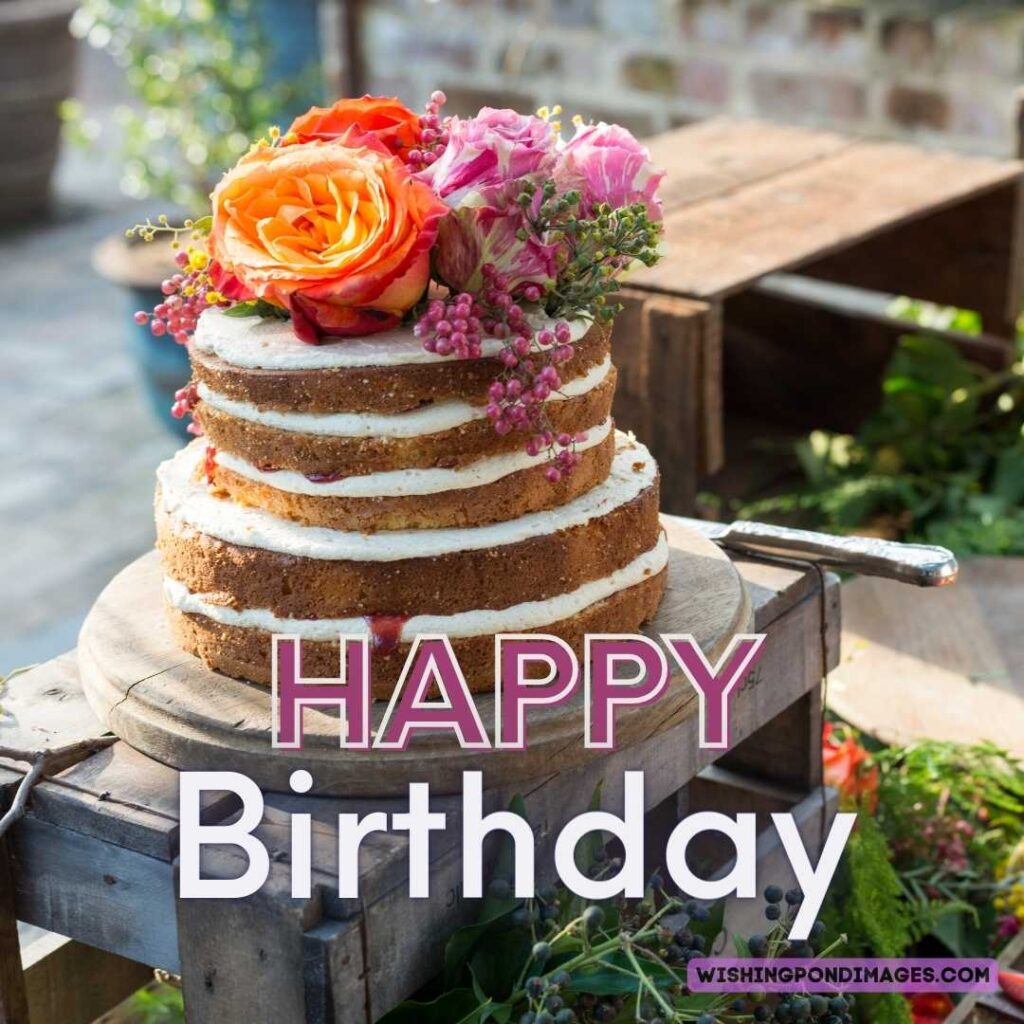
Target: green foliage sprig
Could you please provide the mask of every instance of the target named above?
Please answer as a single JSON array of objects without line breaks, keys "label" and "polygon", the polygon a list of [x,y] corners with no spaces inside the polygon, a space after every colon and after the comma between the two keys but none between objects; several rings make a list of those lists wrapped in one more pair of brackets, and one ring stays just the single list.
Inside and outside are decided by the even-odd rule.
[{"label": "green foliage sprig", "polygon": [[575,319],[581,316],[604,323],[610,322],[622,307],[608,300],[621,286],[620,275],[634,265],[652,266],[660,259],[659,245],[663,229],[661,224],[650,220],[643,202],[614,209],[603,202],[587,216],[581,216],[581,193],[573,188],[561,193],[552,179],[539,186],[526,180],[517,200],[524,209],[528,226],[520,230],[520,240],[525,240],[531,232],[543,244],[559,246],[557,280],[545,298],[545,310],[549,317]]},{"label": "green foliage sprig", "polygon": [[[902,337],[886,371],[881,406],[853,436],[816,431],[799,442],[794,452],[806,482],[797,491],[747,502],[737,510],[743,518],[782,519],[840,533],[869,528],[950,547],[958,553],[1024,555],[1024,341],[1018,341],[1018,360],[1005,371],[994,372],[974,363],[942,337],[921,333]],[[937,324],[978,331],[977,318],[957,310],[939,321],[935,308],[906,303],[900,309],[926,327]]]}]

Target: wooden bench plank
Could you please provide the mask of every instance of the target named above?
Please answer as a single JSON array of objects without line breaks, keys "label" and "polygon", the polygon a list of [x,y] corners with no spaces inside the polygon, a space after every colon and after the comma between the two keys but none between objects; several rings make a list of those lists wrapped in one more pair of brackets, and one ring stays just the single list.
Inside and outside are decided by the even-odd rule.
[{"label": "wooden bench plank", "polygon": [[713,118],[667,132],[646,140],[654,163],[667,173],[658,193],[667,212],[732,193],[758,182],[773,178],[844,151],[856,143],[855,139],[835,133],[807,129],[762,121],[723,117]]},{"label": "wooden bench plank", "polygon": [[97,838],[34,819],[31,814],[19,822],[9,835],[14,872],[14,886],[18,919],[145,964],[178,972],[178,948],[174,912],[175,892],[170,863],[106,843]]},{"label": "wooden bench plank", "polygon": [[770,272],[790,268],[818,259],[892,228],[1021,179],[1020,163],[967,158],[947,153],[926,151],[905,145],[862,142],[724,195],[666,210],[665,224],[669,255],[656,266],[637,273],[630,285],[706,299],[732,294]]},{"label": "wooden bench plank", "polygon": [[966,559],[957,586],[919,592],[907,603],[902,584],[865,578],[853,579],[843,586],[845,655],[830,684],[832,705],[846,720],[889,743],[903,745],[924,737],[965,742],[987,740],[1024,757],[1024,643],[1020,640],[1024,559]]},{"label": "wooden bench plank", "polygon": [[10,677],[0,691],[0,745],[26,751],[52,750],[83,740],[105,735],[106,731],[92,712],[79,685],[76,653],[71,651],[55,659]]},{"label": "wooden bench plank", "polygon": [[[34,818],[100,838],[105,842],[167,861],[176,857],[178,845],[178,772],[137,752],[122,741],[36,787],[31,798]],[[231,793],[207,793],[203,797],[202,821],[210,822],[222,820],[239,807],[238,798]]]}]

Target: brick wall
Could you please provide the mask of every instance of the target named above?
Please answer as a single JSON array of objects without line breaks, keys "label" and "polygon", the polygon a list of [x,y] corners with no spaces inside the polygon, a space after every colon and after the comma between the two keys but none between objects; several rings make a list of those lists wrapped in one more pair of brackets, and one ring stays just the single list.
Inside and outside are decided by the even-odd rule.
[{"label": "brick wall", "polygon": [[621,121],[643,135],[722,111],[1007,156],[1016,148],[1015,93],[1024,79],[1024,3],[887,0],[533,0],[363,0],[362,31],[367,84],[372,91],[394,93],[418,105],[434,86],[446,89],[454,112],[474,111],[486,101],[529,108],[561,101],[567,113]]}]

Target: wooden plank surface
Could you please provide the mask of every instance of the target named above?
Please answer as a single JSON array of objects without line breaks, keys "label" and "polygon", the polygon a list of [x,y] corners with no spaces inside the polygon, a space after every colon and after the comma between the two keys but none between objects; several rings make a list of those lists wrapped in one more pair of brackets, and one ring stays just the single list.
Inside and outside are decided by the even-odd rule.
[{"label": "wooden plank surface", "polygon": [[30,1014],[32,1024],[90,1024],[151,980],[153,976],[152,968],[53,933],[46,933],[33,941],[24,948],[22,956]]},{"label": "wooden plank surface", "polygon": [[18,919],[145,964],[177,972],[179,960],[174,918],[175,891],[170,863],[106,843],[100,839],[34,819],[30,814],[10,832],[17,914]]},{"label": "wooden plank surface", "polygon": [[988,740],[1024,757],[1024,641],[1020,625],[1024,620],[1024,559],[978,558],[964,561],[957,586],[912,592],[899,583],[857,577],[843,586],[844,628],[844,659],[830,681],[830,703],[842,717],[889,743],[905,744],[924,737],[965,742]]},{"label": "wooden plank surface", "polygon": [[[290,899],[290,873],[281,861],[272,861],[267,881],[257,893],[241,899],[192,899],[176,901],[177,925],[181,955],[181,971],[187,1024],[220,1024],[225,1021],[272,1021],[276,1024],[305,1024],[305,932],[322,924],[318,892],[309,900]],[[235,847],[206,847],[202,848],[200,872],[204,878],[238,878],[246,869],[249,859]]]},{"label": "wooden plank surface", "polygon": [[0,745],[27,751],[51,750],[80,741],[104,735],[106,731],[90,708],[80,686],[75,652],[69,652],[46,663],[11,677],[0,690]]},{"label": "wooden plank surface", "polygon": [[[14,875],[9,837],[4,836],[0,838],[0,1023],[5,1024],[30,1024],[28,1000],[24,976],[22,971],[14,892]],[[5,803],[0,799],[0,810],[6,807]]]},{"label": "wooden plank surface", "polygon": [[899,225],[1021,179],[1020,163],[972,158],[892,143],[853,141],[837,136],[757,122],[716,121],[682,129],[651,142],[652,153],[669,171],[666,187],[665,220],[668,255],[656,266],[637,273],[629,282],[634,286],[707,299],[732,294],[765,274],[822,258]]},{"label": "wooden plank surface", "polygon": [[676,129],[646,140],[654,163],[666,172],[659,194],[668,212],[735,192],[764,180],[776,177],[843,152],[858,143],[849,136],[754,120],[723,118],[710,119]]}]

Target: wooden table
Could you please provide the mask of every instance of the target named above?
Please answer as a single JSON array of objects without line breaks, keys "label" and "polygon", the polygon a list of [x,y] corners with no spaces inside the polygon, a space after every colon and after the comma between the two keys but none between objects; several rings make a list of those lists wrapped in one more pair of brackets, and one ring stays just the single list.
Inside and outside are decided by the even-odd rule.
[{"label": "wooden table", "polygon": [[626,311],[616,328],[616,360],[625,365],[615,415],[644,438],[661,464],[674,469],[664,497],[667,512],[688,512],[701,476],[717,472],[725,462],[724,411],[761,414],[800,427],[852,429],[877,397],[877,382],[896,338],[907,329],[881,310],[868,311],[819,291],[795,297],[775,276],[781,271],[980,311],[987,334],[979,340],[942,332],[984,362],[1002,366],[1012,359],[1013,322],[1024,304],[1023,163],[976,158],[762,122],[716,118],[648,139],[654,161],[668,171],[663,186],[667,253],[661,262],[630,277]]},{"label": "wooden table", "polygon": [[[456,823],[432,842],[432,897],[414,901],[407,898],[406,841],[392,834],[378,834],[364,842],[359,900],[339,899],[336,884],[336,815],[341,810],[385,809],[386,801],[269,795],[260,837],[274,850],[270,879],[260,894],[239,901],[176,900],[177,772],[117,742],[37,785],[29,812],[0,844],[0,873],[9,872],[9,885],[0,880],[0,972],[0,1020],[23,1024],[21,978],[10,969],[15,918],[69,937],[60,949],[73,962],[76,953],[92,956],[88,971],[62,969],[63,1000],[56,1016],[39,999],[48,958],[32,959],[32,1024],[84,1024],[97,1007],[74,986],[101,988],[112,1004],[140,980],[134,964],[150,964],[182,975],[190,1024],[334,1022],[371,1022],[436,973],[447,934],[476,914],[474,903],[460,898],[461,857]],[[820,786],[820,680],[838,658],[839,627],[838,584],[806,567],[737,560],[754,605],[756,630],[768,633],[765,655],[734,700],[734,748],[723,756],[697,746],[696,700],[679,723],[658,736],[567,772],[556,766],[522,792],[536,835],[539,873],[549,875],[554,838],[565,821],[583,811],[598,780],[605,780],[603,806],[620,811],[622,771],[644,768],[650,831],[668,830],[685,810],[727,801],[761,811],[793,810],[812,849],[834,806]],[[0,743],[20,748],[59,747],[102,731],[83,699],[73,652],[11,680],[2,697],[5,716],[0,722]],[[289,898],[287,815],[298,809],[314,814],[314,892],[309,901]],[[235,878],[244,867],[234,850],[208,848],[203,874]],[[0,803],[11,798],[26,765],[0,760]],[[231,799],[214,799],[203,810],[208,824],[236,811]],[[488,791],[488,808],[504,807],[513,794],[508,788]],[[437,801],[451,816],[454,797]]]}]

